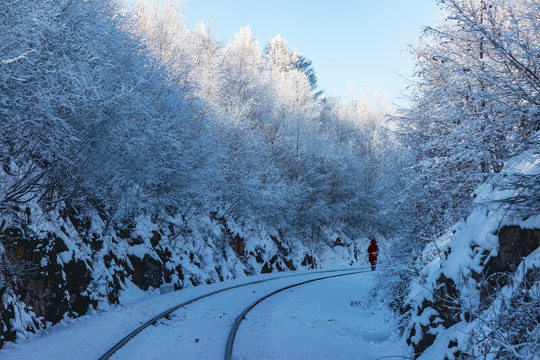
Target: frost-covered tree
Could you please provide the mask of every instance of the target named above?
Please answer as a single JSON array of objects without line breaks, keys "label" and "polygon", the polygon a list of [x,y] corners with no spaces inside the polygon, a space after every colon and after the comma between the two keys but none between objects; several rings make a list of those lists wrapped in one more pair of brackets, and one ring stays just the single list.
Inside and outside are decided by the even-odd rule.
[{"label": "frost-covered tree", "polygon": [[[285,39],[278,33],[271,40],[267,42],[263,51],[264,55],[274,67],[283,72],[293,70],[298,70],[304,73],[308,80],[312,90],[315,91],[317,87],[317,78],[314,69],[312,65],[312,61],[307,58],[296,50],[292,50]],[[319,92],[315,95],[319,96],[323,93]]]},{"label": "frost-covered tree", "polygon": [[20,1],[9,7],[10,15],[2,18],[9,32],[3,45],[7,56],[1,64],[2,81],[1,110],[6,121],[1,124],[4,169],[10,174],[11,184],[3,183],[1,203],[5,207],[29,200],[28,195],[41,197],[45,206],[53,206],[59,201],[80,202],[112,216],[120,207],[126,208],[128,195],[141,192],[150,203],[167,201],[163,193],[173,189],[177,198],[183,190],[193,194],[193,186],[199,177],[189,170],[211,160],[205,155],[203,135],[206,130],[196,122],[200,110],[194,102],[185,100],[182,92],[169,84],[160,64],[154,61],[130,35],[120,29],[128,27],[114,5],[106,0],[83,1],[35,2],[28,14],[21,10]]},{"label": "frost-covered tree", "polygon": [[[536,1],[482,0],[448,0],[439,2],[444,12],[439,24],[425,29],[421,43],[412,52],[417,60],[409,107],[397,117],[399,140],[408,150],[408,168],[403,171],[405,180],[399,210],[405,225],[404,234],[395,243],[393,254],[396,266],[391,271],[395,278],[393,297],[398,305],[403,299],[403,291],[415,275],[414,271],[423,265],[414,260],[422,257],[402,254],[420,254],[428,243],[438,238],[461,219],[468,215],[478,186],[485,182],[498,183],[497,175],[510,158],[538,144],[538,68],[539,29],[537,20],[540,8]],[[508,200],[506,206],[517,208],[525,215],[536,213],[530,199],[535,199],[537,177],[528,175],[522,177],[516,176],[513,183],[508,183],[508,189],[522,188],[522,195]]]},{"label": "frost-covered tree", "polygon": [[416,83],[412,97],[413,106],[403,112],[399,120],[401,127],[401,141],[413,150],[415,171],[411,185],[411,194],[422,194],[415,203],[416,209],[425,221],[417,222],[418,231],[428,238],[466,214],[474,188],[491,174],[499,172],[506,159],[517,151],[537,129],[538,59],[534,54],[539,45],[538,26],[535,20],[539,10],[537,2],[526,1],[453,0],[441,2],[447,15],[438,27],[425,29],[423,43],[412,52],[417,56]]}]

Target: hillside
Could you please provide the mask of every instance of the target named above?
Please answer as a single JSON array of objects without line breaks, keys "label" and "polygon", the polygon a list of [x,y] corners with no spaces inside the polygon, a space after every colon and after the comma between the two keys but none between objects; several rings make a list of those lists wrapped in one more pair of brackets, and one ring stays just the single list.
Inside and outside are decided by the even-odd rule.
[{"label": "hillside", "polygon": [[457,359],[484,356],[495,359],[532,359],[540,356],[539,342],[540,336],[540,215],[525,215],[519,205],[521,193],[527,192],[528,188],[515,188],[514,177],[538,177],[540,173],[540,149],[534,149],[512,158],[498,176],[480,186],[475,192],[475,208],[465,221],[458,223],[450,232],[427,247],[418,263],[427,263],[417,278],[413,279],[406,301],[411,316],[405,335],[408,343],[412,344],[420,359]]}]

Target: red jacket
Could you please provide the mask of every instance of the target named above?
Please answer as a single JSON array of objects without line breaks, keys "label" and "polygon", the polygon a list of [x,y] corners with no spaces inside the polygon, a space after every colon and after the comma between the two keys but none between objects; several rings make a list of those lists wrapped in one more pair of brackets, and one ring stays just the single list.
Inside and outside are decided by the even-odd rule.
[{"label": "red jacket", "polygon": [[377,259],[379,253],[379,249],[378,247],[375,239],[373,239],[372,238],[371,243],[368,248],[369,258],[369,262],[373,262],[378,260]]}]

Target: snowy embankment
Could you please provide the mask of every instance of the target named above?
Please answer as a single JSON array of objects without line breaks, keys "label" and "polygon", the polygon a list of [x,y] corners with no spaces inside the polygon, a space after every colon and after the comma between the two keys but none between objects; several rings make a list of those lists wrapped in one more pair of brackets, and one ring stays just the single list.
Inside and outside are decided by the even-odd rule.
[{"label": "snowy embankment", "polygon": [[[407,349],[397,343],[395,324],[388,313],[374,305],[368,295],[373,276],[370,272],[341,278],[325,280],[296,288],[266,300],[247,317],[240,327],[234,354],[242,358],[252,358],[255,353],[259,359],[287,358],[296,359],[375,359],[384,355],[407,355]],[[222,359],[229,328],[237,315],[256,298],[285,285],[319,276],[302,270],[299,277],[288,277],[224,292],[189,305],[175,312],[169,320],[162,320],[140,334],[113,357],[120,359],[175,358],[198,359]],[[145,293],[146,299],[121,307],[114,307],[109,311],[86,315],[77,319],[67,319],[49,329],[46,334],[32,335],[30,339],[7,345],[0,353],[1,359],[96,359],[118,340],[142,322],[167,308],[205,293],[233,285],[282,275],[269,274],[210,285],[204,285],[163,295]],[[127,297],[137,298],[141,295],[139,290],[132,288],[130,292],[122,293]]]},{"label": "snowy embankment", "polygon": [[424,261],[429,260],[416,281],[411,284],[408,303],[412,316],[405,336],[422,360],[453,359],[463,355],[473,357],[482,355],[486,359],[538,359],[540,355],[540,276],[540,215],[524,215],[514,209],[514,203],[502,200],[513,198],[523,192],[523,188],[512,188],[512,175],[533,176],[540,174],[540,152],[529,151],[511,160],[499,175],[475,191],[475,209],[465,221],[456,225],[450,232],[428,247],[424,253]]},{"label": "snowy embankment", "polygon": [[[5,216],[0,223],[0,253],[4,266],[0,279],[0,347],[9,342],[33,337],[32,333],[45,331],[55,324],[90,313],[105,311],[112,306],[127,304],[126,290],[137,289],[143,294],[150,294],[164,283],[172,283],[176,290],[259,274],[304,269],[325,268],[356,264],[366,264],[366,257],[358,255],[366,250],[368,240],[362,237],[353,238],[329,230],[326,238],[314,243],[309,243],[288,234],[261,226],[255,228],[237,224],[219,211],[186,218],[180,215],[141,215],[128,222],[118,224],[112,227],[97,213],[83,214],[76,209],[60,203],[55,211],[44,211],[38,202],[30,198],[23,208],[16,209],[12,216]],[[338,235],[343,240],[337,245],[332,243]],[[0,169],[0,178],[8,176]]]}]

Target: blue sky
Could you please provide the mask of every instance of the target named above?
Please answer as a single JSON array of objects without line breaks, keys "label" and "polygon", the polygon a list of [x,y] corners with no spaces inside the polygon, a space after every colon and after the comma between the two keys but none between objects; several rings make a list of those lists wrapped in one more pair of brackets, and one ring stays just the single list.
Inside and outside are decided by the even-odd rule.
[{"label": "blue sky", "polygon": [[388,93],[393,101],[399,102],[398,95],[406,84],[395,72],[405,75],[411,75],[414,61],[406,51],[407,44],[415,44],[424,26],[434,23],[439,10],[434,0],[267,0],[186,0],[186,15],[190,27],[201,21],[209,23],[217,38],[226,42],[232,40],[234,32],[243,26],[250,26],[261,47],[278,31],[294,49],[296,48],[312,61],[319,81],[319,87],[329,93],[346,94],[348,81],[353,80],[357,88],[377,88]]}]

